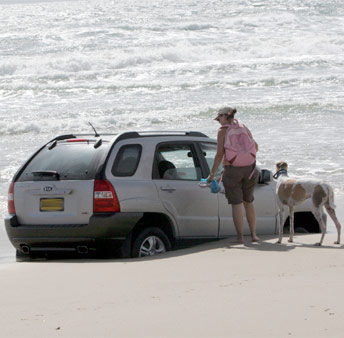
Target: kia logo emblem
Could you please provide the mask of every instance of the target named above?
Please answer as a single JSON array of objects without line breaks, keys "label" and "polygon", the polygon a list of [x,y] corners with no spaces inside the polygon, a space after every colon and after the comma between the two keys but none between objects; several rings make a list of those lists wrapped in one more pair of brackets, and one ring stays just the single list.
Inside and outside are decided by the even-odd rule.
[{"label": "kia logo emblem", "polygon": [[53,187],[49,186],[47,186],[43,188],[43,190],[49,192],[47,191],[52,191],[53,189]]}]

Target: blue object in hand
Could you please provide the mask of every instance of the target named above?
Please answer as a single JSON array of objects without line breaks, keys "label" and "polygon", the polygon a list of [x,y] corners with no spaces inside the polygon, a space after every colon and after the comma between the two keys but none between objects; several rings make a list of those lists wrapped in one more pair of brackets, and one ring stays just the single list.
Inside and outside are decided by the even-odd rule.
[{"label": "blue object in hand", "polygon": [[214,179],[211,184],[211,192],[213,193],[217,193],[221,191],[221,188],[217,181]]}]

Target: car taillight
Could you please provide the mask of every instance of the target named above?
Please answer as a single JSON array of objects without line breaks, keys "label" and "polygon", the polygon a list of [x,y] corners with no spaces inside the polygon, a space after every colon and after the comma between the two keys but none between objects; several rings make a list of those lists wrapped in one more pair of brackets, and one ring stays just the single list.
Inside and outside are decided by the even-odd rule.
[{"label": "car taillight", "polygon": [[11,182],[10,187],[9,185],[8,196],[8,213],[11,214],[16,214],[15,206],[14,201],[14,182]]},{"label": "car taillight", "polygon": [[120,212],[120,207],[118,199],[114,189],[110,182],[106,180],[95,180],[94,185],[94,213],[109,212]]},{"label": "car taillight", "polygon": [[71,143],[76,142],[86,142],[89,140],[85,139],[69,139],[65,142]]}]

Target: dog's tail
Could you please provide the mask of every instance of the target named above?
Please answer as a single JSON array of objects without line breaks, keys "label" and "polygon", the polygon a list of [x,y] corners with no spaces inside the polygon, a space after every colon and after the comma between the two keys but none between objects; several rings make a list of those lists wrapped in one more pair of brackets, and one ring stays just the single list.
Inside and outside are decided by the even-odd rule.
[{"label": "dog's tail", "polygon": [[337,208],[336,207],[336,205],[334,203],[334,193],[333,189],[329,184],[325,183],[323,185],[324,190],[325,189],[326,189],[328,196],[328,200],[325,202],[333,209]]}]

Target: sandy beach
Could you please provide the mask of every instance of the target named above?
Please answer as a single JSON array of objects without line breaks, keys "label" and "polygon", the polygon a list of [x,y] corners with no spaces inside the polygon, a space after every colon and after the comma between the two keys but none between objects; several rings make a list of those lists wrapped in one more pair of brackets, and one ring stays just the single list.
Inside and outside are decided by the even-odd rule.
[{"label": "sandy beach", "polygon": [[247,237],[245,245],[235,244],[229,239],[205,244],[191,248],[170,252],[159,257],[136,260],[79,260],[18,263],[4,265],[0,270],[1,297],[0,326],[1,337],[228,337],[250,336],[259,337],[342,337],[344,332],[343,281],[344,270],[343,245],[334,245],[335,234],[326,234],[323,248],[312,245],[319,239],[318,235],[296,235],[294,243],[287,243],[286,236],[282,245],[276,244],[276,237],[263,237],[260,243],[252,244]]},{"label": "sandy beach", "polygon": [[[328,230],[322,247],[314,247],[321,234],[297,234],[291,244],[286,233],[282,244],[276,244],[279,235],[261,236],[274,231],[274,221],[264,233],[270,214],[278,214],[267,186],[256,199],[260,220],[257,231],[262,241],[253,244],[247,236],[244,244],[236,244],[233,237],[142,259],[60,259],[44,261],[16,262],[14,248],[8,239],[4,223],[8,210],[8,190],[13,179],[17,183],[12,195],[19,225],[27,225],[38,239],[49,235],[48,229],[56,229],[56,243],[63,234],[89,239],[93,233],[86,224],[104,218],[103,235],[113,237],[111,217],[94,217],[97,202],[111,201],[109,189],[97,191],[98,178],[114,183],[111,190],[114,203],[116,194],[122,215],[114,215],[114,224],[125,237],[126,215],[144,213],[139,222],[155,225],[160,216],[151,221],[151,213],[163,213],[176,222],[176,236],[192,236],[197,233],[221,237],[231,218],[222,218],[227,203],[209,192],[210,199],[192,191],[194,183],[211,171],[219,125],[215,118],[219,109],[228,106],[237,108],[236,118],[248,127],[259,146],[257,162],[261,169],[275,170],[276,161],[288,161],[290,178],[325,179],[335,190],[338,218],[344,228],[344,71],[344,1],[303,0],[291,1],[247,0],[243,1],[69,0],[0,0],[0,337],[70,338],[125,337],[344,337],[344,234],[340,245],[335,245],[336,236],[333,222],[328,218]],[[172,160],[179,177],[175,183],[158,179],[157,160]],[[49,145],[26,166],[27,160],[45,144]],[[79,150],[70,158],[64,151],[68,145]],[[57,148],[61,150],[57,161],[45,159],[44,152],[52,159]],[[188,228],[187,219],[199,220]]]}]

